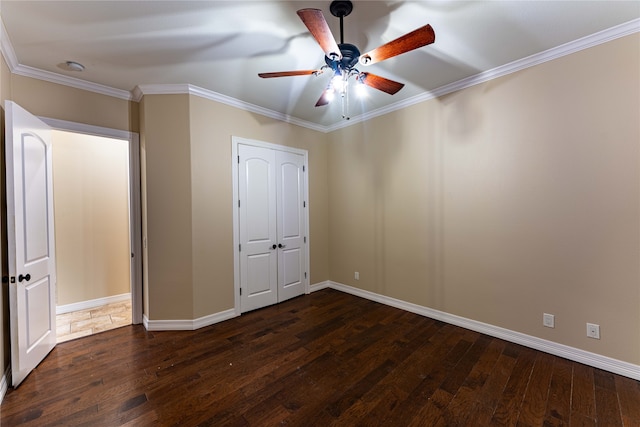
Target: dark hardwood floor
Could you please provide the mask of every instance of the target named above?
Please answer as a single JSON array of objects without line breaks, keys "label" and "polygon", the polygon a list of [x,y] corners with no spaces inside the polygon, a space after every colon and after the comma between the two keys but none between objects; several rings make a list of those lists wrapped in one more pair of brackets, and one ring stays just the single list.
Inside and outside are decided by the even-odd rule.
[{"label": "dark hardwood floor", "polygon": [[9,390],[0,408],[0,426],[84,425],[89,426],[178,426],[303,426],[494,426],[640,426],[640,382],[350,295],[326,289],[199,330],[186,332],[147,332],[141,325],[130,326],[59,344],[17,390]]}]

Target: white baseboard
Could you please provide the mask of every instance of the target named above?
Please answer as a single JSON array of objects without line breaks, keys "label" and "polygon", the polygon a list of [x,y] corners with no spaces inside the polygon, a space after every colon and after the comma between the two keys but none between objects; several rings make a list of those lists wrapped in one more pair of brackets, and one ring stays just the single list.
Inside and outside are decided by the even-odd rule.
[{"label": "white baseboard", "polygon": [[234,309],[230,309],[224,311],[192,320],[149,320],[145,314],[143,317],[143,324],[148,331],[168,331],[191,330],[197,329],[237,317],[236,311]]},{"label": "white baseboard", "polygon": [[1,404],[6,393],[8,389],[9,380],[11,372],[11,367],[9,364],[6,369],[1,379],[0,380],[0,404]]},{"label": "white baseboard", "polygon": [[332,283],[334,283],[335,282],[327,281],[309,285],[309,289],[310,293],[321,290],[327,288],[332,288]]},{"label": "white baseboard", "polygon": [[58,305],[56,308],[56,314],[62,314],[77,311],[90,309],[98,307],[109,304],[125,301],[132,298],[130,293],[125,293],[118,295],[95,299],[64,305]]},{"label": "white baseboard", "polygon": [[400,300],[331,281],[326,281],[310,286],[310,292],[330,288],[417,314],[438,320],[531,348],[614,373],[640,381],[640,366],[558,343],[503,328],[466,318]]}]

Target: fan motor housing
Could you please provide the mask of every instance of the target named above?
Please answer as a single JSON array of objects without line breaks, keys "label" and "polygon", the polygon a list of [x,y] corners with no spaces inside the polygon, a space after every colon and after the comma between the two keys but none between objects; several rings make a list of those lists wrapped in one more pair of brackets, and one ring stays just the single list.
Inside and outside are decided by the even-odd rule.
[{"label": "fan motor housing", "polygon": [[358,62],[360,55],[360,51],[355,45],[346,43],[338,44],[342,57],[340,60],[333,60],[326,56],[325,57],[325,63],[335,71],[346,70],[351,70]]},{"label": "fan motor housing", "polygon": [[349,15],[353,9],[353,5],[351,1],[343,0],[336,0],[331,3],[330,7],[330,11],[333,16],[340,17],[344,17]]}]

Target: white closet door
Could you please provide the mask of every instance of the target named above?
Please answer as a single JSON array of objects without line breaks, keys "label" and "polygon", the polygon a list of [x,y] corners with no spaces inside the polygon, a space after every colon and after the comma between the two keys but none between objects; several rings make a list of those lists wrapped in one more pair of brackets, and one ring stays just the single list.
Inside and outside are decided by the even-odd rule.
[{"label": "white closet door", "polygon": [[302,155],[288,152],[276,151],[276,161],[278,174],[276,181],[277,211],[278,268],[278,301],[283,301],[305,293],[305,248],[304,199],[304,180],[303,171],[304,159]]},{"label": "white closet door", "polygon": [[239,198],[240,270],[241,308],[243,312],[273,304],[279,301],[277,285],[278,254],[276,228],[276,153],[270,149],[240,144],[238,148],[239,162],[239,173],[238,182]]}]

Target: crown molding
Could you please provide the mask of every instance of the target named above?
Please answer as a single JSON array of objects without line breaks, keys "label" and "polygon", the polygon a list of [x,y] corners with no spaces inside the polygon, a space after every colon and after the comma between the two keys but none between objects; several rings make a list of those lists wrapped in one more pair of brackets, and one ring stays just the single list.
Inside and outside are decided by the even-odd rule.
[{"label": "crown molding", "polygon": [[189,94],[198,96],[250,112],[285,122],[325,133],[340,129],[457,91],[523,70],[592,47],[629,35],[640,32],[640,19],[636,19],[545,51],[477,74],[383,107],[328,126],[321,125],[249,103],[212,91],[187,84],[149,85],[138,85],[131,92],[67,76],[22,65],[18,61],[0,16],[0,52],[4,57],[12,73],[60,84],[127,100],[140,101],[144,95],[167,94]]},{"label": "crown molding", "polygon": [[61,74],[19,64],[16,54],[2,20],[0,15],[0,52],[5,59],[10,70],[14,74],[37,79],[105,95],[126,100],[131,100],[132,96],[131,92],[125,90],[119,89],[73,77],[67,76]]},{"label": "crown molding", "polygon": [[571,54],[626,36],[640,32],[640,18],[619,25],[544,51],[474,75],[417,95],[358,116],[353,117],[347,122],[340,122],[327,128],[328,132],[339,129],[402,109],[432,99],[501,77]]},{"label": "crown molding", "polygon": [[237,99],[220,93],[189,84],[159,84],[157,85],[137,85],[133,92],[133,99],[139,102],[144,95],[175,94],[187,94],[197,96],[237,108],[249,112],[258,114],[278,120],[303,127],[322,132],[326,132],[326,127],[312,122],[307,121],[246,102]]},{"label": "crown molding", "polygon": [[130,91],[119,89],[96,83],[85,80],[27,66],[19,65],[12,70],[14,74],[63,85],[70,87],[126,100],[132,100],[133,98]]},{"label": "crown molding", "polygon": [[4,58],[11,72],[18,66],[18,60],[5,28],[4,24],[2,20],[2,16],[0,14],[0,52]]}]

